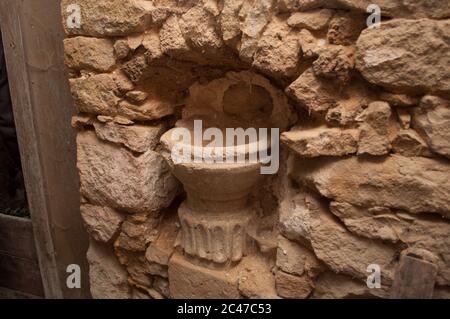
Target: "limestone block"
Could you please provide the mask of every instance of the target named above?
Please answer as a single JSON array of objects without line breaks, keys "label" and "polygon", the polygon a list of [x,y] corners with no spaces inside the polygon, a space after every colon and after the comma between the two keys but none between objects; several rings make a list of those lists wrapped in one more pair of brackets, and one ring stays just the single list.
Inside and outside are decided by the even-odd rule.
[{"label": "limestone block", "polygon": [[[150,21],[149,11],[151,2],[138,0],[101,0],[97,1],[87,0],[77,0],[75,4],[79,7],[74,9],[72,0],[63,0],[61,6],[65,32],[69,35],[106,36],[121,36],[143,31]],[[79,27],[71,26],[71,22],[79,22]],[[79,12],[80,18],[75,17]]]},{"label": "limestone block", "polygon": [[137,157],[125,149],[102,141],[97,138],[94,132],[87,131],[79,133],[77,138],[78,160],[78,167],[80,174],[82,195],[89,199],[91,203],[110,207],[128,212],[156,212],[165,207],[169,206],[177,191],[178,183],[170,173],[168,168],[162,157],[157,153],[150,150]]},{"label": "limestone block", "polygon": [[169,263],[169,285],[172,298],[181,299],[198,299],[202,298],[207,299],[223,299],[240,298],[240,294],[238,288],[239,272],[239,268],[234,268],[227,271],[213,270],[203,267],[197,266],[189,262],[182,256],[178,254],[174,254]]},{"label": "limestone block", "polygon": [[91,70],[99,72],[106,72],[111,71],[115,64],[114,48],[111,41],[107,39],[100,39],[85,37],[76,37],[72,38],[64,39],[65,57],[65,62],[68,67],[77,70]]},{"label": "limestone block", "polygon": [[153,126],[147,125],[141,125],[139,124],[127,126],[123,125],[119,125],[112,122],[105,123],[95,122],[94,124],[95,132],[100,139],[120,145],[124,145],[133,152],[144,153],[149,150],[154,150],[159,142],[159,138],[164,131],[164,127],[162,124]]},{"label": "limestone block", "polygon": [[127,281],[127,273],[116,258],[111,248],[91,240],[87,254],[89,265],[90,288],[93,299],[128,299],[130,296],[130,290]]},{"label": "limestone block", "polygon": [[419,108],[414,108],[413,113],[413,127],[419,131],[424,137],[431,150],[448,158],[450,158],[450,102],[441,98],[433,96],[425,96],[421,101]]},{"label": "limestone block", "polygon": [[334,156],[342,156],[356,153],[358,148],[359,131],[355,129],[346,129],[342,130],[337,128],[318,127],[313,129],[303,128],[295,128],[288,132],[284,132],[281,137],[282,143],[299,155],[303,157]]},{"label": "limestone block", "polygon": [[439,21],[426,19],[416,20],[395,19],[381,24],[381,28],[371,29],[366,29],[361,35],[357,43],[357,54],[356,67],[369,82],[385,87],[394,92],[417,94],[429,92],[434,92],[448,94],[450,90],[450,76],[447,71],[450,66],[450,43],[446,40],[445,35],[450,33],[450,20]]},{"label": "limestone block", "polygon": [[88,232],[95,240],[100,241],[105,243],[110,242],[113,238],[118,232],[121,224],[125,217],[115,210],[108,207],[96,206],[87,204],[83,204],[81,207],[81,216]]}]

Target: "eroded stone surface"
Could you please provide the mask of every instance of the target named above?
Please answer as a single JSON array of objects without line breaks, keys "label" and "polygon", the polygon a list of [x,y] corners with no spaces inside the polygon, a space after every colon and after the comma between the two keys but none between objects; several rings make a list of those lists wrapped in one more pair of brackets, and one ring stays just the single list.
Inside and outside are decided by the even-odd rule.
[{"label": "eroded stone surface", "polygon": [[82,112],[105,115],[114,115],[117,111],[117,106],[120,99],[117,95],[118,88],[116,83],[110,74],[99,74],[84,78],[70,79],[71,91],[75,106],[79,112]]},{"label": "eroded stone surface", "polygon": [[154,212],[169,205],[175,195],[178,184],[169,171],[162,157],[157,153],[150,150],[137,157],[125,149],[103,142],[96,137],[94,132],[87,131],[78,134],[77,140],[78,148],[78,166],[81,182],[81,193],[93,203],[131,212]]},{"label": "eroded stone surface", "polygon": [[450,104],[448,100],[433,96],[425,96],[421,101],[420,106],[413,111],[413,127],[423,134],[431,150],[448,158],[450,158]]},{"label": "eroded stone surface", "polygon": [[393,128],[391,128],[392,112],[389,104],[382,102],[373,102],[368,107],[368,108],[361,113],[360,118],[363,122],[360,127],[360,136],[358,154],[383,155],[388,154],[392,146],[391,143],[391,138],[393,133]]},{"label": "eroded stone surface", "polygon": [[85,37],[76,37],[72,38],[64,39],[65,57],[65,62],[68,67],[77,70],[85,69],[88,70],[93,70],[99,72],[106,72],[111,71],[115,64],[114,50],[111,41],[106,39],[100,39]]},{"label": "eroded stone surface", "polygon": [[357,153],[358,145],[359,131],[355,129],[342,130],[337,128],[318,127],[311,129],[306,129],[298,128],[282,134],[281,139],[282,143],[287,146],[297,154],[303,157],[334,156],[340,156]]},{"label": "eroded stone surface", "polygon": [[[151,2],[139,0],[101,0],[97,1],[85,0],[78,0],[76,3],[79,9],[74,9],[72,0],[63,0],[61,5],[65,30],[67,34],[72,35],[105,36],[120,36],[142,31],[149,22],[149,17],[148,12]],[[80,20],[74,20],[74,16],[78,13],[82,14]],[[80,21],[80,27],[73,26],[73,21]]]},{"label": "eroded stone surface", "polygon": [[333,299],[342,299],[365,298],[375,298],[373,297],[389,298],[388,290],[384,287],[381,289],[369,289],[363,280],[355,280],[348,276],[341,275],[330,272],[327,272],[320,276],[315,283],[314,298]]},{"label": "eroded stone surface", "polygon": [[98,299],[128,299],[130,296],[130,290],[127,283],[127,273],[116,258],[111,248],[91,240],[87,256],[89,264],[90,290],[93,298]]},{"label": "eroded stone surface", "polygon": [[164,130],[164,126],[162,125],[150,126],[138,125],[131,125],[129,126],[116,124],[112,122],[105,123],[95,122],[94,127],[97,135],[100,139],[117,144],[126,146],[129,149],[134,152],[140,153],[144,153],[149,150],[154,150],[159,142],[159,138],[162,134]]},{"label": "eroded stone surface", "polygon": [[278,295],[284,298],[291,299],[305,299],[312,293],[313,289],[312,282],[310,278],[305,275],[299,276],[295,276],[284,272],[280,270],[276,272],[275,282],[276,288]]},{"label": "eroded stone surface", "polygon": [[297,12],[292,14],[289,18],[287,22],[289,26],[299,28],[305,28],[311,30],[320,30],[326,28],[333,14],[333,11],[328,9],[324,9],[320,10],[316,10],[304,12]]},{"label": "eroded stone surface", "polygon": [[432,155],[424,139],[415,131],[411,129],[405,129],[399,131],[396,137],[392,143],[392,147],[394,152],[404,156],[420,156],[431,157]]},{"label": "eroded stone surface", "polygon": [[[349,230],[361,236],[370,238],[396,242],[402,242],[408,245],[410,250],[415,250],[416,254],[423,255],[423,252],[433,255],[430,261],[439,265],[438,272],[437,282],[442,285],[448,285],[450,278],[450,273],[447,266],[450,254],[449,247],[450,240],[447,235],[450,234],[450,223],[446,220],[441,218],[425,217],[421,217],[380,207],[366,208],[357,207],[347,203],[331,202],[330,208],[334,215],[338,216]],[[417,253],[417,250],[422,250],[422,252]]]},{"label": "eroded stone surface", "polygon": [[278,77],[291,77],[296,75],[298,70],[300,54],[300,47],[297,35],[293,33],[285,21],[280,19],[274,18],[267,26],[260,38],[257,44],[258,48],[255,53],[254,57],[253,66],[258,69],[267,74]]},{"label": "eroded stone surface", "polygon": [[336,160],[326,159],[308,161],[304,160],[299,162],[298,170],[294,168],[295,177],[301,182],[311,183],[324,196],[339,201],[348,202],[356,205],[372,207],[376,206],[397,208],[416,213],[427,213],[436,212],[448,217],[450,213],[450,204],[449,200],[450,184],[447,177],[450,171],[450,167],[447,162],[420,157],[404,157],[397,154],[377,159],[365,159],[353,157]]},{"label": "eroded stone surface", "polygon": [[124,219],[124,216],[115,210],[108,207],[96,206],[87,204],[83,204],[80,209],[82,218],[86,228],[88,232],[95,240],[100,241],[105,243],[110,242],[113,238],[118,232],[121,224]]},{"label": "eroded stone surface", "polygon": [[447,71],[450,67],[450,45],[445,35],[450,33],[450,24],[448,20],[439,21],[426,19],[412,20],[399,19],[383,23],[379,29],[366,29],[361,35],[357,43],[357,58],[356,67],[369,82],[376,84],[401,93],[435,92],[448,94],[450,90],[450,76]]},{"label": "eroded stone surface", "polygon": [[238,288],[238,283],[239,277],[238,272],[239,270],[235,268],[225,273],[219,270],[212,270],[207,268],[194,265],[178,254],[174,254],[171,259],[169,265],[169,285],[172,298],[186,298],[190,299],[197,298],[240,298],[240,294]]}]

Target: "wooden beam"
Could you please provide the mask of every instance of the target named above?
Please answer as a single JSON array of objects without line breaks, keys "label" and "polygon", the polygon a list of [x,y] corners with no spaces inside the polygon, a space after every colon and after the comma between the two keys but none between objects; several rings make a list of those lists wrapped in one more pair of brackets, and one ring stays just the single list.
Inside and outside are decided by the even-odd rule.
[{"label": "wooden beam", "polygon": [[44,297],[42,282],[38,261],[31,222],[29,219],[21,218],[0,214],[0,287],[6,287],[15,291],[39,297]]},{"label": "wooden beam", "polygon": [[[85,255],[87,248],[87,237],[83,229],[79,212],[78,175],[76,169],[75,135],[69,124],[73,109],[63,58],[63,34],[60,10],[60,0],[1,0],[0,5],[0,20],[17,131],[25,181],[40,268],[46,298],[80,298],[89,296],[88,277],[88,269]],[[79,264],[82,270],[82,289],[68,289],[66,285],[66,267],[70,264]]]},{"label": "wooden beam", "polygon": [[34,261],[38,261],[37,257],[31,220],[28,219],[5,215],[0,213],[0,253]]}]

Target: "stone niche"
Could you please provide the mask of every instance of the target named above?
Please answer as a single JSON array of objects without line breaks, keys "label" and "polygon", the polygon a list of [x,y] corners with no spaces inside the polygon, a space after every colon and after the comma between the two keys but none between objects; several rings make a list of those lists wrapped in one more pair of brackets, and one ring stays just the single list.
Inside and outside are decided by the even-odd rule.
[{"label": "stone niche", "polygon": [[[432,8],[423,1],[406,4],[395,1],[379,1],[384,22],[377,28],[368,28],[365,1],[221,0],[180,1],[114,0],[78,0],[75,9],[71,1],[62,0],[63,23],[67,36],[64,42],[69,81],[76,111],[71,124],[77,131],[77,165],[80,176],[80,211],[91,240],[88,256],[91,291],[94,298],[386,298],[399,295],[412,296],[414,290],[399,292],[410,269],[404,261],[414,258],[430,289],[416,288],[421,297],[450,298],[450,106],[449,53],[450,13],[446,0]],[[240,163],[212,163],[205,161],[190,163],[173,162],[174,130],[183,128],[192,133],[198,120],[202,120],[202,132],[226,132],[226,128],[278,129],[281,144],[277,174],[261,175],[262,162]],[[215,156],[251,156],[255,143],[243,139],[236,149],[224,145],[214,150]],[[367,286],[368,266],[380,269],[380,285],[372,289]],[[255,144],[273,152],[273,133],[269,139],[259,136]],[[202,155],[209,144],[189,142],[185,145]]]}]

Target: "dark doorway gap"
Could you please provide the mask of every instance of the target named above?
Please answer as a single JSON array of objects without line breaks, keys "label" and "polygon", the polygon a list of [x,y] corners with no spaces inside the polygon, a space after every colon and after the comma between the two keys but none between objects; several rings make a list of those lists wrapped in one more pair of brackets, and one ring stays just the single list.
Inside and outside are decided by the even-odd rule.
[{"label": "dark doorway gap", "polygon": [[23,177],[19,150],[15,126],[7,73],[2,39],[0,30],[0,214],[12,215],[12,216],[29,218],[29,213]]}]

